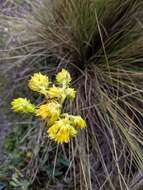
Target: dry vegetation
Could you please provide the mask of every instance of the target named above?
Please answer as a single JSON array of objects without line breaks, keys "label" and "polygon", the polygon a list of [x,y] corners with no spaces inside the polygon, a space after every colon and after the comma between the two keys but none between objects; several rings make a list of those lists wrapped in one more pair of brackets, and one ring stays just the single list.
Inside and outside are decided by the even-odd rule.
[{"label": "dry vegetation", "polygon": [[[30,13],[20,17],[1,16],[8,24],[10,31],[10,39],[15,39],[15,43],[9,46],[4,52],[6,55],[5,60],[11,63],[7,69],[6,67],[5,73],[16,73],[16,82],[13,82],[13,89],[21,87],[21,92],[15,92],[15,96],[24,92],[30,95],[27,89],[23,90],[22,84],[26,82],[30,74],[36,71],[40,71],[52,76],[59,70],[64,67],[70,71],[74,80],[73,85],[78,91],[78,96],[74,104],[65,104],[65,110],[69,112],[82,115],[86,120],[88,124],[87,130],[81,134],[78,138],[68,144],[60,146],[54,145],[44,136],[44,129],[35,127],[42,124],[37,121],[27,121],[19,134],[15,129],[18,140],[22,139],[15,149],[20,150],[21,146],[29,150],[33,149],[33,156],[31,160],[23,165],[16,166],[27,179],[30,184],[31,189],[42,189],[81,190],[136,190],[143,187],[141,179],[143,166],[143,73],[142,67],[143,63],[143,4],[142,0],[74,0],[48,1],[44,0],[40,2],[32,1],[27,1],[31,7]],[[21,120],[17,128],[21,128],[22,122]],[[35,95],[34,100],[39,101]]]}]

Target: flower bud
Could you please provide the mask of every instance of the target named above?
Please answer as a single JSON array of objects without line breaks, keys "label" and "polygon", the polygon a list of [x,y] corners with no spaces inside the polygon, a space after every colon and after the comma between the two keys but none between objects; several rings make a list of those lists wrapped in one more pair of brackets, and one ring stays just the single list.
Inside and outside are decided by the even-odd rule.
[{"label": "flower bud", "polygon": [[72,123],[74,127],[83,129],[84,128],[86,127],[86,123],[84,119],[80,116],[72,116],[71,114],[70,118],[71,122]]},{"label": "flower bud", "polygon": [[69,88],[65,89],[65,92],[67,99],[72,100],[74,100],[76,96],[76,90],[75,92],[74,88]]},{"label": "flower bud", "polygon": [[56,75],[56,79],[57,83],[64,85],[68,85],[71,81],[71,77],[69,72],[67,70],[63,69],[61,69],[63,70]]}]

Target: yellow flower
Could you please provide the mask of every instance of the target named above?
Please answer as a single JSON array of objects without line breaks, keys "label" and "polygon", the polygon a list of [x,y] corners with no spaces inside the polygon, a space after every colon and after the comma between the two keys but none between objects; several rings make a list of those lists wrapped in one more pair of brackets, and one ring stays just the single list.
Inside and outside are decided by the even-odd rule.
[{"label": "yellow flower", "polygon": [[75,99],[76,95],[76,90],[75,92],[74,88],[69,88],[65,89],[65,92],[67,99],[71,100]]},{"label": "yellow flower", "polygon": [[31,78],[29,81],[28,85],[31,90],[38,92],[42,94],[46,94],[49,83],[49,80],[47,76],[40,73],[35,73]]},{"label": "yellow flower", "polygon": [[49,88],[47,92],[47,93],[50,99],[51,98],[60,98],[63,93],[64,95],[64,89],[63,88],[52,86],[54,87]]},{"label": "yellow flower", "polygon": [[36,116],[39,116],[43,119],[49,119],[48,124],[50,125],[54,123],[59,117],[61,112],[61,105],[56,102],[52,102],[39,106],[38,110],[36,112]]},{"label": "yellow flower", "polygon": [[62,71],[57,74],[56,77],[56,81],[60,84],[64,85],[68,85],[71,81],[71,77],[69,72],[67,70],[63,69],[62,70]]},{"label": "yellow flower", "polygon": [[65,119],[62,119],[56,122],[55,123],[55,124],[50,127],[47,132],[48,132],[48,134],[49,138],[53,139],[55,142],[60,143],[68,143],[73,136],[74,138],[77,134],[77,130],[73,128],[75,127],[71,126],[69,120]]},{"label": "yellow flower", "polygon": [[53,99],[51,98],[57,98],[61,100],[61,102],[65,102],[64,101],[66,97],[65,93],[65,89],[64,88],[56,87],[55,86],[50,88],[49,89],[47,92],[47,96],[48,94],[49,98]]},{"label": "yellow flower", "polygon": [[15,112],[30,113],[34,113],[35,111],[35,105],[31,104],[30,100],[29,100],[25,98],[18,98],[16,99],[15,99],[11,102],[12,108]]},{"label": "yellow flower", "polygon": [[70,117],[71,123],[74,127],[83,129],[84,128],[86,127],[86,121],[80,116],[73,116],[71,115]]},{"label": "yellow flower", "polygon": [[29,151],[27,152],[26,153],[26,158],[31,159],[32,157],[32,153],[33,152]]}]

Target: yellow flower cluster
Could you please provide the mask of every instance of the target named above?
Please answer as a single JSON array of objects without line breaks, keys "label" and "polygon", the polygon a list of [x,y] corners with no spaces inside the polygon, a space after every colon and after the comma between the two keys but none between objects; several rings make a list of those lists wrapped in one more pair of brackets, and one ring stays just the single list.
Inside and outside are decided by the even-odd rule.
[{"label": "yellow flower cluster", "polygon": [[28,83],[29,88],[32,90],[44,95],[45,97],[44,103],[41,104],[36,106],[31,103],[29,99],[23,98],[18,98],[13,100],[11,104],[12,105],[12,109],[16,112],[27,113],[32,113],[36,116],[47,122],[47,127],[48,127],[47,131],[49,138],[53,140],[58,143],[65,143],[69,142],[71,138],[76,136],[78,132],[78,129],[82,129],[86,127],[86,123],[84,119],[80,116],[69,115],[68,113],[64,114],[62,114],[62,109],[65,99],[70,100],[74,100],[76,96],[76,92],[75,89],[70,87],[71,78],[70,74],[67,70],[63,69],[61,69],[63,70],[56,75],[56,80],[55,84],[51,84],[53,83],[49,81],[49,77],[40,73],[35,73],[31,78]]},{"label": "yellow flower cluster", "polygon": [[12,105],[12,109],[16,112],[29,113],[34,113],[35,111],[35,107],[36,109],[35,105],[31,104],[30,100],[29,100],[25,98],[16,98],[18,99],[14,99],[11,104]]},{"label": "yellow flower cluster", "polygon": [[42,73],[36,73],[31,77],[31,81],[30,79],[28,85],[31,90],[38,92],[42,94],[45,94],[49,84],[49,80],[47,76],[45,75],[40,74]]},{"label": "yellow flower cluster", "polygon": [[71,78],[70,74],[67,70],[63,69],[62,70],[62,71],[56,75],[56,79],[57,83],[64,85],[62,84],[66,85],[69,85],[70,81],[71,83]]},{"label": "yellow flower cluster", "polygon": [[51,103],[44,104],[38,107],[37,111],[36,112],[36,116],[40,116],[43,120],[47,119],[48,121],[48,125],[50,125],[54,123],[56,121],[57,121],[60,115],[61,111],[61,105],[57,102],[49,102]]},{"label": "yellow flower cluster", "polygon": [[70,123],[67,118],[63,118],[65,119],[60,119],[60,120],[55,122],[55,124],[54,124],[49,128],[47,132],[48,132],[50,138],[55,140],[56,142],[61,143],[65,142],[65,143],[69,142],[70,138],[75,137],[77,133],[77,130],[71,125],[70,124]]},{"label": "yellow flower cluster", "polygon": [[79,116],[71,116],[67,114],[66,113],[64,118],[57,121],[49,128],[47,132],[48,132],[49,137],[54,140],[58,143],[64,143],[62,142],[68,143],[71,138],[76,136],[78,132],[77,129],[80,128],[81,128],[81,129],[86,127],[86,122]]}]

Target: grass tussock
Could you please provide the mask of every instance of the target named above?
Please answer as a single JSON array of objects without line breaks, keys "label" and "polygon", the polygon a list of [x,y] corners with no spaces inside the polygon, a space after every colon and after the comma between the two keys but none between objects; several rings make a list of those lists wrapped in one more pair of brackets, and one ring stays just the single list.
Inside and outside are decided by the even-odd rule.
[{"label": "grass tussock", "polygon": [[[83,115],[86,119],[88,124],[87,130],[75,140],[67,145],[58,147],[58,152],[54,149],[56,155],[53,166],[55,171],[58,166],[60,153],[70,162],[61,177],[53,179],[58,183],[62,177],[62,181],[61,188],[94,190],[98,189],[102,190],[106,189],[113,190],[128,190],[133,188],[134,186],[131,182],[134,177],[135,173],[143,169],[143,152],[142,148],[143,140],[143,92],[142,88],[143,84],[143,72],[142,68],[143,62],[143,11],[143,2],[140,0],[63,0],[59,1],[46,1],[31,4],[33,10],[32,14],[21,18],[9,20],[12,32],[18,30],[17,35],[17,43],[15,48],[8,52],[12,55],[9,59],[14,62],[9,69],[25,65],[34,71],[39,69],[48,73],[53,73],[60,68],[64,67],[71,71],[74,78],[74,85],[78,92],[78,96],[74,104],[65,104],[65,110],[69,112]],[[50,158],[46,158],[52,150],[50,142],[44,139],[42,128],[34,129],[34,134],[28,135],[30,142],[34,141],[38,142],[35,147],[36,152],[34,157],[26,169],[26,173],[32,171],[32,182],[40,183],[41,179],[45,173],[41,171],[41,163],[50,163]],[[54,183],[49,180],[45,185],[47,189]],[[41,157],[41,150],[43,152]]]}]

